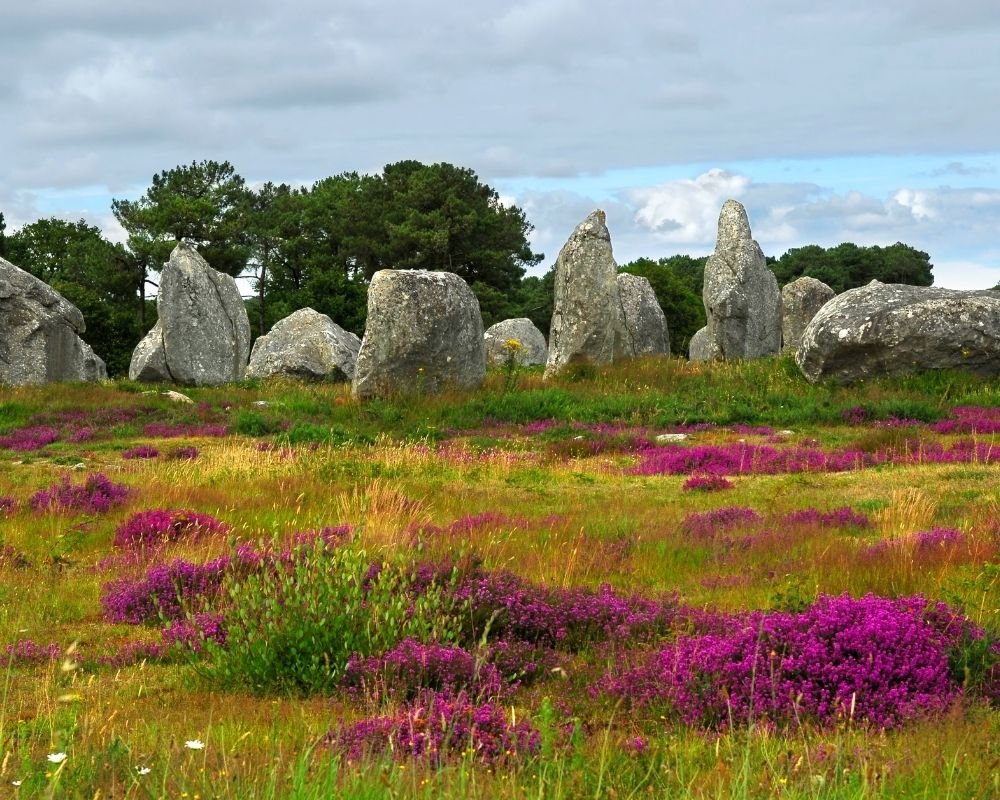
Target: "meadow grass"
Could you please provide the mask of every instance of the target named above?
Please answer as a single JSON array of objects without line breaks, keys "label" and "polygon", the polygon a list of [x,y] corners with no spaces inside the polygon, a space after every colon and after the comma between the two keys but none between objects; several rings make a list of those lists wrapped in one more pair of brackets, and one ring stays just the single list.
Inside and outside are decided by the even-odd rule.
[{"label": "meadow grass", "polygon": [[[683,723],[669,705],[644,707],[615,701],[596,689],[604,677],[694,631],[725,630],[729,616],[762,609],[798,613],[826,594],[944,601],[991,636],[1000,635],[1000,432],[931,427],[961,407],[1000,408],[1000,385],[955,373],[936,373],[846,387],[808,385],[788,359],[718,365],[651,358],[542,383],[540,373],[526,369],[513,387],[498,370],[480,392],[401,397],[358,405],[345,386],[269,383],[185,390],[193,404],[173,403],[156,388],[127,383],[0,389],[0,439],[40,425],[56,429],[59,439],[34,449],[0,448],[0,792],[15,797],[692,797],[1000,797],[1000,668],[993,705],[975,678],[992,656],[965,641],[967,685],[946,708],[886,729],[853,718],[741,721],[708,729]],[[302,539],[348,525],[352,544],[380,563],[449,564],[479,587],[500,579],[524,594],[523,618],[489,615],[463,634],[477,670],[503,664],[503,625],[555,623],[545,614],[584,614],[597,597],[610,608],[632,595],[679,609],[677,620],[616,635],[588,622],[561,640],[530,643],[537,671],[482,701],[510,725],[531,725],[531,749],[486,761],[479,731],[437,760],[388,751],[357,757],[336,747],[335,732],[376,717],[413,714],[411,703],[374,675],[361,692],[334,683],[322,689],[251,688],[212,679],[211,653],[162,649],[161,619],[135,625],[107,621],[101,606],[112,580],[141,580],[159,563],[204,564],[250,547],[259,559],[297,558]],[[664,433],[687,436],[669,446],[798,448],[886,456],[870,468],[759,473],[754,465],[726,476],[730,489],[689,491],[686,474],[635,474]],[[139,551],[115,545],[116,531],[135,514],[153,509],[192,510],[228,525],[227,534],[176,538]],[[64,481],[75,487],[97,473],[128,492],[119,506],[33,510],[32,497]],[[319,606],[298,615],[337,625]],[[138,447],[156,448],[155,458],[124,457]],[[947,461],[932,454],[958,446],[964,456]],[[739,524],[719,523],[732,508]],[[865,520],[847,524],[844,508]],[[393,591],[407,604],[405,582]]]}]

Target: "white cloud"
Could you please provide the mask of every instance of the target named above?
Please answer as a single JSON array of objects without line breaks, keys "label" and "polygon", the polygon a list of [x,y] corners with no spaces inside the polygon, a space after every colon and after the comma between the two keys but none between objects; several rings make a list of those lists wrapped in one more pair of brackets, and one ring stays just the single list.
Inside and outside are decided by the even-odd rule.
[{"label": "white cloud", "polygon": [[723,202],[729,198],[739,199],[750,185],[750,178],[720,169],[712,169],[692,179],[673,180],[653,187],[636,189],[629,192],[629,197],[638,207],[635,213],[636,222],[653,232],[664,242],[688,243],[703,242],[715,236],[719,211]]}]

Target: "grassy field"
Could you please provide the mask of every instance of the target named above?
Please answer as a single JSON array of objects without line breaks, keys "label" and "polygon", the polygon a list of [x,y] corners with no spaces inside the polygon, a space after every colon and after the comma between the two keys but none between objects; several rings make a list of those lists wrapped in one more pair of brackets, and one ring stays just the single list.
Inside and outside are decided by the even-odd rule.
[{"label": "grassy field", "polygon": [[128,383],[0,389],[0,797],[386,797],[624,797],[1000,798],[1000,384],[944,372],[844,388],[808,385],[790,360],[704,365],[653,358],[606,370],[580,369],[545,385],[537,372],[491,375],[480,393],[403,397],[358,405],[345,386],[269,383],[184,391],[194,403],[172,401],[160,388]]}]

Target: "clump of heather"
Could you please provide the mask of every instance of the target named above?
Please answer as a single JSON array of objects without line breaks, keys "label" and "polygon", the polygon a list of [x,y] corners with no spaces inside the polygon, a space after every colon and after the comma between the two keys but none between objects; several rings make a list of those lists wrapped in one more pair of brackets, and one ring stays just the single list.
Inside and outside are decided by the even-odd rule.
[{"label": "clump of heather", "polygon": [[762,516],[751,508],[739,506],[727,506],[705,512],[695,512],[688,514],[681,523],[681,529],[690,536],[700,539],[713,539],[717,534],[738,528],[756,525],[762,521]]},{"label": "clump of heather", "polygon": [[108,622],[138,624],[155,621],[159,619],[176,620],[183,618],[189,609],[204,606],[216,595],[231,564],[231,560],[227,555],[203,564],[197,564],[181,559],[152,566],[143,578],[136,580],[121,578],[105,585],[101,599],[104,617]]},{"label": "clump of heather", "polygon": [[197,458],[199,454],[198,448],[191,446],[181,446],[173,449],[167,452],[165,457],[169,460],[193,460]]},{"label": "clump of heather", "polygon": [[531,643],[575,652],[593,643],[610,640],[641,639],[669,630],[677,616],[677,604],[674,598],[652,600],[638,595],[620,596],[606,583],[595,592],[581,588],[551,589],[534,585],[508,571],[472,574],[456,590],[456,597],[469,603],[465,641],[478,641],[486,633],[492,638],[512,638]]},{"label": "clump of heather", "polygon": [[3,649],[0,663],[15,666],[37,664],[55,660],[62,656],[62,648],[54,642],[47,645],[41,645],[31,639],[22,639],[8,645]]},{"label": "clump of heather", "polygon": [[838,719],[850,719],[893,728],[908,719],[943,709],[961,691],[950,672],[950,651],[962,633],[945,630],[931,617],[925,600],[918,596],[893,600],[870,595],[861,598],[820,596],[814,605],[800,613],[775,611],[755,612],[732,622],[728,631],[680,638],[636,668],[605,677],[598,689],[638,706],[666,705],[685,723],[714,728],[761,719],[789,725],[806,719],[826,724]]},{"label": "clump of heather", "polygon": [[20,502],[17,498],[10,496],[0,496],[0,517],[5,516],[10,516],[17,513],[20,509]]},{"label": "clump of heather", "polygon": [[477,760],[491,765],[537,754],[540,748],[540,734],[527,719],[514,720],[502,704],[476,702],[463,693],[456,695],[427,692],[394,716],[376,716],[354,723],[328,735],[327,740],[336,751],[353,761],[369,756],[377,757],[389,752],[398,760],[425,760],[434,765],[439,765],[452,758],[458,759],[470,755]]},{"label": "clump of heather", "polygon": [[864,514],[845,506],[826,512],[813,508],[805,509],[789,513],[783,518],[786,523],[796,525],[814,525],[824,528],[835,528],[848,527],[867,528],[871,527],[871,520]]},{"label": "clump of heather", "polygon": [[930,425],[931,429],[939,433],[947,434],[956,433],[1000,433],[1000,408],[988,407],[962,406],[952,409],[952,418],[938,421]]},{"label": "clump of heather", "polygon": [[122,548],[154,547],[165,542],[173,542],[182,539],[196,539],[204,536],[225,535],[231,531],[231,527],[209,515],[187,510],[176,510],[155,509],[134,513],[117,528],[114,539],[114,546]]},{"label": "clump of heather", "polygon": [[228,426],[221,424],[202,423],[198,424],[153,422],[144,426],[143,431],[144,436],[155,438],[202,437],[225,437],[228,433]]},{"label": "clump of heather", "polygon": [[100,665],[118,669],[135,665],[144,662],[157,662],[164,661],[167,654],[167,648],[161,643],[139,640],[130,640],[121,644],[115,652],[97,657],[97,661]]},{"label": "clump of heather", "polygon": [[473,697],[498,699],[510,690],[495,666],[488,663],[479,663],[474,655],[459,647],[433,643],[423,643],[409,636],[383,655],[365,658],[351,657],[345,669],[343,684],[350,687],[361,687],[379,696],[397,699],[413,699],[424,690],[444,691],[452,694],[467,690]]},{"label": "clump of heather", "polygon": [[87,477],[82,484],[73,484],[67,474],[61,481],[35,493],[29,500],[29,506],[35,511],[73,511],[97,513],[105,512],[124,503],[131,493],[127,486],[114,483],[103,474],[99,473]]},{"label": "clump of heather", "polygon": [[59,440],[59,433],[55,428],[47,426],[39,426],[17,429],[0,437],[0,447],[17,451],[25,452],[38,450]]},{"label": "clump of heather", "polygon": [[682,487],[683,491],[688,491],[711,492],[731,489],[735,486],[733,483],[721,475],[706,473],[692,476],[685,481]]},{"label": "clump of heather", "polygon": [[179,649],[199,654],[204,651],[206,642],[210,642],[220,647],[224,647],[226,643],[226,633],[223,615],[203,612],[183,619],[173,621],[162,630],[163,646],[168,649]]},{"label": "clump of heather", "polygon": [[895,554],[909,554],[916,560],[926,563],[937,559],[954,556],[957,550],[967,543],[966,533],[955,529],[936,527],[928,530],[915,532],[904,536],[881,539],[862,548],[858,554],[859,561],[868,563],[877,562],[883,558]]},{"label": "clump of heather", "polygon": [[76,430],[71,434],[69,436],[67,440],[72,443],[79,443],[91,440],[95,434],[94,428],[87,426]]},{"label": "clump of heather", "polygon": [[867,409],[862,406],[855,406],[841,412],[841,419],[846,423],[853,425],[860,425],[869,419],[870,415]]},{"label": "clump of heather", "polygon": [[159,457],[160,453],[156,447],[149,445],[139,445],[122,451],[122,458],[127,460],[144,459],[153,459]]}]

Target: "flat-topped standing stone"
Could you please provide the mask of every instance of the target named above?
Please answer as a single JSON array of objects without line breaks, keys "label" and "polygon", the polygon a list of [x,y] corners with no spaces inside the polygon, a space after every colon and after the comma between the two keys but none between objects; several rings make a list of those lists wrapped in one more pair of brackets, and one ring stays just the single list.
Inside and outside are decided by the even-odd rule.
[{"label": "flat-topped standing stone", "polygon": [[0,257],[0,382],[12,385],[37,384],[61,381],[93,381],[107,379],[106,365],[78,335],[86,330],[83,317],[77,308],[46,283]]},{"label": "flat-topped standing stone", "polygon": [[836,295],[833,289],[821,281],[807,276],[803,276],[783,286],[781,292],[782,318],[782,352],[795,354],[803,332],[808,324],[823,306]]},{"label": "flat-topped standing stone", "polygon": [[556,374],[572,361],[581,361],[598,365],[611,364],[615,358],[632,355],[625,326],[625,317],[618,288],[617,271],[604,212],[598,209],[578,225],[560,252],[554,267],[554,310],[550,329],[548,358],[544,376],[548,378]]},{"label": "flat-topped standing stone", "polygon": [[308,307],[296,311],[276,323],[267,335],[259,337],[254,344],[247,370],[248,377],[260,378],[281,375],[309,380],[321,380],[350,381],[353,377],[361,340],[354,334],[341,328],[327,316]]},{"label": "flat-topped standing stone", "polygon": [[157,299],[158,323],[134,351],[128,375],[135,380],[164,380],[163,373],[168,381],[184,385],[218,385],[243,379],[250,350],[251,335],[247,312],[235,280],[230,276],[212,269],[191,244],[184,240],[176,246],[162,272]]},{"label": "flat-topped standing stone", "polygon": [[369,286],[366,329],[357,359],[352,387],[353,395],[360,399],[403,393],[436,392],[449,387],[467,389],[479,387],[484,380],[486,362],[483,325],[478,300],[464,280],[452,273],[421,270],[382,270],[375,273]]},{"label": "flat-topped standing stone", "polygon": [[516,363],[523,366],[545,364],[547,360],[547,347],[544,336],[529,318],[515,318],[499,322],[487,329],[484,336],[487,364],[494,367],[506,364],[511,351],[507,343],[515,340],[521,346],[513,352]]},{"label": "flat-topped standing stone", "polygon": [[707,316],[708,337],[712,344],[705,350],[718,352],[718,357],[725,360],[762,357],[778,353],[781,341],[780,298],[776,278],[767,265],[761,249],[753,239],[744,206],[734,200],[727,200],[720,213],[717,244],[705,267],[703,298]]},{"label": "flat-topped standing stone", "polygon": [[628,338],[628,349],[636,356],[650,354],[670,354],[668,324],[651,285],[647,278],[626,273],[620,273],[617,278]]},{"label": "flat-topped standing stone", "polygon": [[905,374],[924,369],[959,369],[986,377],[1000,376],[1000,291],[962,291],[931,287],[921,287],[872,281],[868,285],[846,291],[825,304],[804,330],[795,360],[808,381],[829,380],[840,383],[850,383],[876,376]]}]

